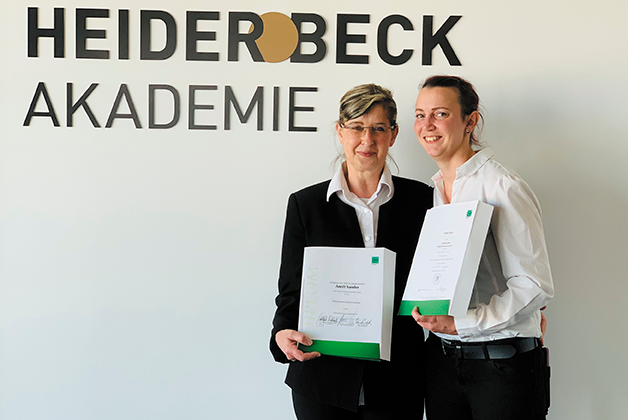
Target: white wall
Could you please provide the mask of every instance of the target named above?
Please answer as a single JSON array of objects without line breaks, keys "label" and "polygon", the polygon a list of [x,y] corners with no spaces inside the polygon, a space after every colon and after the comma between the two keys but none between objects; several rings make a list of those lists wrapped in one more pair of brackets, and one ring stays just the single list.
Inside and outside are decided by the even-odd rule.
[{"label": "white wall", "polygon": [[[401,135],[392,151],[403,175],[427,181],[436,168],[421,150],[412,133],[413,105],[419,80],[436,73],[460,74],[475,83],[486,109],[485,141],[495,150],[498,159],[516,169],[528,181],[541,201],[557,296],[546,311],[550,324],[546,340],[552,351],[553,380],[551,420],[625,419],[628,370],[623,357],[628,344],[623,320],[628,288],[623,267],[627,254],[628,185],[624,169],[628,146],[626,139],[626,7],[619,1],[546,2],[453,1],[435,4],[399,1],[393,6],[380,1],[302,2],[271,0],[263,3],[241,0],[222,5],[199,1],[39,1],[22,4],[4,2],[0,7],[0,301],[0,418],[8,420],[129,419],[196,419],[293,418],[288,389],[282,382],[286,367],[274,363],[267,349],[287,194],[328,177],[336,146],[332,126],[341,94],[358,83],[375,82],[393,89],[400,108]],[[254,63],[243,49],[238,63],[225,61],[228,11],[316,12],[327,20],[328,55],[320,64]],[[88,101],[103,126],[120,84],[127,83],[145,128],[136,130],[130,120],[117,120],[112,128],[93,129],[83,110],[76,111],[74,128],[65,127],[66,82],[74,82],[76,99],[92,82],[100,84]],[[179,24],[179,44],[175,55],[167,61],[139,61],[138,15],[140,9],[167,10]],[[209,50],[222,54],[219,63],[186,62],[183,42],[186,10],[219,10],[222,19],[205,27],[219,34]],[[52,7],[66,7],[66,59],[52,59],[52,41],[40,40],[40,58],[26,57],[26,7],[40,7],[41,26],[52,26]],[[90,41],[89,48],[112,50],[111,60],[74,59],[74,8],[110,8],[112,18],[89,20],[91,27],[107,29],[108,39]],[[181,122],[169,130],[147,130],[148,84],[174,85],[183,97]],[[463,65],[452,68],[437,47],[432,66],[420,65],[422,15],[433,15],[436,28],[450,15],[463,16],[447,36]],[[370,54],[370,65],[335,64],[336,15],[340,12],[371,14],[371,24],[350,26],[352,33],[367,33],[367,44],[351,46],[351,54]],[[232,114],[232,131],[222,130],[224,85],[231,85],[244,107],[257,86],[266,86],[265,131],[256,131],[254,117],[244,126]],[[389,66],[377,58],[375,36],[381,18],[398,13],[413,21],[414,32],[392,31],[391,50],[416,49],[413,58],[402,66]],[[219,87],[200,99],[216,105],[216,110],[199,112],[205,122],[219,125],[217,131],[187,130],[187,87],[196,84],[213,84]],[[319,92],[298,96],[301,105],[315,106],[315,112],[300,114],[298,124],[318,126],[316,134],[287,132],[286,109],[288,86],[317,86]],[[49,118],[36,117],[28,128],[22,125],[37,84],[45,81],[63,127],[53,128]],[[131,10],[131,60],[117,61],[116,16],[119,8]],[[280,86],[282,97],[281,131],[271,132],[271,87]]]}]

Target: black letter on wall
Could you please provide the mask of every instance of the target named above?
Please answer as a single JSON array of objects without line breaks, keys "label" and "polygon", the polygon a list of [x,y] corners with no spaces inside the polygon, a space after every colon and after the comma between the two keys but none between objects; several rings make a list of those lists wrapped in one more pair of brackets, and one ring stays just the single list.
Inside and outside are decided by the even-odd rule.
[{"label": "black letter on wall", "polygon": [[[109,116],[105,127],[108,128],[112,127],[114,120],[118,118],[125,118],[133,120],[136,128],[139,129],[141,128],[141,124],[132,99],[130,93],[126,84],[121,84],[113,106]],[[127,103],[130,113],[126,114],[117,113],[120,104],[123,97]]]},{"label": "black letter on wall", "polygon": [[455,66],[460,66],[461,64],[449,42],[446,37],[447,34],[462,16],[450,16],[434,35],[433,32],[433,16],[429,15],[425,15],[423,21],[423,39],[422,62],[423,65],[432,65],[432,50],[439,44],[450,65]]},{"label": "black letter on wall", "polygon": [[82,107],[89,118],[91,122],[94,127],[99,128],[100,126],[96,118],[91,109],[86,101],[89,96],[95,89],[99,85],[96,83],[91,84],[89,88],[83,94],[76,103],[73,104],[73,83],[67,83],[67,87],[66,90],[67,94],[66,99],[67,112],[66,121],[67,127],[73,127],[73,114],[77,111],[79,107]]},{"label": "black letter on wall", "polygon": [[343,14],[339,14],[337,20],[337,40],[336,63],[359,64],[369,64],[369,57],[365,55],[347,55],[347,44],[352,43],[366,43],[366,35],[354,35],[347,34],[347,29],[348,23],[370,23],[370,15]]},{"label": "black letter on wall", "polygon": [[216,41],[216,32],[201,32],[197,31],[197,24],[198,20],[219,20],[219,12],[201,12],[187,11],[186,34],[186,60],[191,61],[219,61],[219,54],[215,52],[197,52],[197,42],[202,40],[209,41]]},{"label": "black letter on wall", "polygon": [[408,31],[413,30],[413,25],[405,16],[397,15],[390,15],[383,19],[378,27],[377,44],[379,57],[385,62],[391,65],[400,65],[405,63],[410,59],[413,54],[413,50],[404,49],[400,55],[396,56],[391,55],[388,50],[388,31],[391,25],[396,24],[401,25],[404,30]]},{"label": "black letter on wall", "polygon": [[28,57],[38,57],[38,41],[40,37],[49,37],[54,38],[54,58],[65,58],[64,39],[64,25],[65,21],[64,16],[64,8],[54,8],[54,27],[51,29],[40,29],[38,26],[38,8],[34,7],[28,7]]},{"label": "black letter on wall", "polygon": [[[32,117],[36,116],[39,117],[51,117],[54,127],[59,127],[60,125],[45,85],[43,82],[39,82],[35,93],[24,122],[22,126],[29,126],[31,121]],[[46,112],[36,112],[35,109],[40,96],[43,95],[48,111]]]},{"label": "black letter on wall", "polygon": [[[291,62],[300,63],[315,63],[319,62],[325,57],[327,50],[327,45],[322,38],[326,32],[327,28],[325,20],[319,15],[315,14],[297,13],[293,13],[291,18],[297,28],[299,36],[297,47],[290,59]],[[313,43],[316,48],[315,52],[311,54],[301,54],[301,43]],[[302,33],[302,23],[307,22],[313,23],[316,27],[315,31],[311,33]]]},{"label": "black letter on wall", "polygon": [[225,86],[224,119],[225,130],[230,130],[230,116],[231,104],[233,105],[236,112],[241,123],[245,124],[247,122],[253,111],[253,107],[257,104],[257,131],[263,131],[263,93],[264,89],[263,86],[258,86],[254,95],[249,104],[245,113],[243,113],[239,104],[232,90],[231,86]]},{"label": "black letter on wall", "polygon": [[273,89],[273,131],[279,131],[279,105],[280,97],[279,95],[280,91],[280,87],[276,86]]},{"label": "black letter on wall", "polygon": [[[254,62],[263,62],[264,60],[255,42],[262,34],[264,29],[263,22],[259,16],[250,12],[229,12],[229,25],[228,32],[229,36],[228,43],[228,61],[238,61],[239,53],[239,43],[244,41]],[[243,34],[239,32],[239,25],[241,21],[250,21],[254,26],[252,33]]]},{"label": "black letter on wall", "polygon": [[[173,86],[157,84],[158,85],[149,85],[149,129],[166,129],[174,127],[178,122],[180,118],[180,96],[178,91]],[[155,122],[155,90],[166,90],[172,93],[174,104],[174,114],[170,122],[163,124],[159,124]]]},{"label": "black letter on wall", "polygon": [[314,111],[314,107],[301,107],[294,105],[295,101],[295,97],[297,92],[317,92],[319,88],[315,87],[290,87],[289,92],[289,131],[304,132],[316,132],[318,128],[314,127],[299,127],[295,126],[294,122],[295,112],[310,112]]},{"label": "black letter on wall", "polygon": [[[177,39],[177,32],[176,23],[172,15],[164,11],[156,11],[140,10],[140,60],[165,60],[171,57],[174,53],[176,49]],[[160,51],[151,51],[151,26],[153,20],[160,20],[166,25],[166,42],[164,48]]]},{"label": "black letter on wall", "polygon": [[123,60],[129,60],[129,10],[125,9],[121,9],[118,13],[118,59]]},{"label": "black letter on wall", "polygon": [[106,39],[106,30],[99,30],[87,29],[86,25],[87,21],[87,18],[109,18],[109,9],[84,9],[80,8],[76,10],[76,58],[99,59],[109,59],[109,51],[103,50],[87,50],[87,39]]},{"label": "black letter on wall", "polygon": [[203,109],[210,110],[214,109],[214,106],[210,104],[203,104],[199,105],[195,103],[195,92],[198,90],[217,90],[217,85],[189,85],[188,118],[188,129],[197,129],[216,130],[218,126],[214,125],[197,125],[195,122],[195,111],[198,109]]}]

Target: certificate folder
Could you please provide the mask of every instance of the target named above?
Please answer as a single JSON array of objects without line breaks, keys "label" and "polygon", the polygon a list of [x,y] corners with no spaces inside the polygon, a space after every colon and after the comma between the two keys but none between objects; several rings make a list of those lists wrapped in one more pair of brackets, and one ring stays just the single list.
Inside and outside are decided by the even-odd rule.
[{"label": "certificate folder", "polygon": [[384,248],[307,247],[304,252],[304,257],[298,329],[313,340],[313,345],[300,347],[305,351],[317,351],[322,354],[372,360],[390,360],[390,351],[394,293],[395,253]]},{"label": "certificate folder", "polygon": [[424,315],[451,315],[455,317],[465,317],[472,293],[493,210],[492,206],[479,201],[471,201],[434,207],[427,212],[424,222],[399,311],[399,315],[410,315],[415,306],[419,307],[419,312]]}]

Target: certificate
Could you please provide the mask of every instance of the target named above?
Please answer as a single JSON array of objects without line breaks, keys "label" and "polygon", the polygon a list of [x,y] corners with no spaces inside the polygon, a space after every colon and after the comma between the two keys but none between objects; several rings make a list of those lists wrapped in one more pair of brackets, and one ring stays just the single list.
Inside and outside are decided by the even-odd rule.
[{"label": "certificate", "polygon": [[451,315],[455,317],[465,317],[467,312],[481,257],[490,224],[493,207],[480,201],[471,201],[434,207],[427,212],[424,222],[399,311],[400,315],[410,315],[414,307],[418,307],[422,315]]},{"label": "certificate", "polygon": [[314,341],[312,346],[301,348],[307,351],[317,351],[322,354],[363,359],[390,360],[390,351],[394,293],[395,253],[384,248],[363,248],[309,247],[304,250],[304,257],[298,329]]}]

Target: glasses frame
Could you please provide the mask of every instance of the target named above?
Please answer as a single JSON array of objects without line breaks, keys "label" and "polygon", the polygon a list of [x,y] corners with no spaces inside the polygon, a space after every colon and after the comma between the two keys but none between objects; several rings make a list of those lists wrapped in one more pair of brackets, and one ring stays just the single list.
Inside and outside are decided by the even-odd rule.
[{"label": "glasses frame", "polygon": [[[397,127],[396,125],[392,126],[379,125],[377,126],[346,126],[343,124],[339,124],[342,129],[347,129],[351,135],[358,137],[362,137],[367,129],[371,136],[381,136],[387,133],[385,130],[391,129],[389,130],[394,131]],[[376,131],[381,128],[385,131]]]}]

